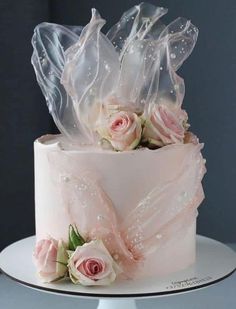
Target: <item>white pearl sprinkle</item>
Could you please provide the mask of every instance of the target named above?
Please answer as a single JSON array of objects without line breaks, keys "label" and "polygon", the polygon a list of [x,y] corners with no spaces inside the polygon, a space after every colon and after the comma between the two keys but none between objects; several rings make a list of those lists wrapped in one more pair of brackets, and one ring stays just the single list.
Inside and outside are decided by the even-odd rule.
[{"label": "white pearl sprinkle", "polygon": [[61,178],[63,182],[69,182],[70,178],[67,176],[62,176]]},{"label": "white pearl sprinkle", "polygon": [[87,189],[87,185],[82,183],[80,186],[77,186],[78,190],[81,191],[86,191]]},{"label": "white pearl sprinkle", "polygon": [[116,254],[112,257],[116,260],[120,259],[119,258],[119,255],[117,254]]}]

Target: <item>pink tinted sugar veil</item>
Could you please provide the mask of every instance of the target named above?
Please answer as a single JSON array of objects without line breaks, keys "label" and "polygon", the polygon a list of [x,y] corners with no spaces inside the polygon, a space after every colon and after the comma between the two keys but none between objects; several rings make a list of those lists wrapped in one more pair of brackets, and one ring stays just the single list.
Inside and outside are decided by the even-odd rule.
[{"label": "pink tinted sugar veil", "polygon": [[152,106],[167,100],[177,105],[181,105],[183,100],[185,88],[183,79],[178,76],[176,72],[192,51],[197,39],[198,31],[196,27],[192,25],[190,21],[183,18],[178,18],[166,27],[160,21],[160,17],[167,13],[167,9],[156,7],[145,2],[125,12],[120,21],[105,35],[100,31],[105,22],[96,10],[92,9],[92,17],[90,23],[84,27],[72,27],[46,23],[36,26],[32,41],[34,49],[32,60],[38,82],[45,96],[49,110],[60,131],[76,143],[93,144],[98,138],[94,130],[102,120],[101,110],[103,105],[109,104],[110,98],[114,98],[123,105],[132,104],[136,110],[140,110],[148,114]]}]

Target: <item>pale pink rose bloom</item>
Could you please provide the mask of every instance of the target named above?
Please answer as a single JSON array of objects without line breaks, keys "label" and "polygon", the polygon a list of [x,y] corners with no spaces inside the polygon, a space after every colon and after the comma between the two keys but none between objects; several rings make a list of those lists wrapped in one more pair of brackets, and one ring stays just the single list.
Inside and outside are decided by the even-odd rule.
[{"label": "pale pink rose bloom", "polygon": [[125,111],[118,111],[111,114],[105,126],[97,130],[102,138],[106,139],[110,142],[114,149],[119,151],[130,150],[134,149],[139,143],[141,138],[142,132],[142,127],[141,120],[136,113]]},{"label": "pale pink rose bloom", "polygon": [[188,117],[186,112],[180,107],[168,102],[164,102],[166,103],[156,104],[153,108],[150,118],[146,119],[145,126],[143,132],[143,136],[144,140],[149,142],[149,143],[160,147],[166,145],[170,144],[183,143],[186,129],[188,125],[187,124]]},{"label": "pale pink rose bloom", "polygon": [[37,242],[33,255],[34,260],[39,276],[43,282],[51,282],[61,278],[65,276],[67,269],[66,265],[68,260],[68,256],[61,240],[59,242],[52,238],[43,239]]},{"label": "pale pink rose bloom", "polygon": [[143,111],[140,106],[139,106],[133,102],[125,100],[120,99],[122,98],[118,98],[115,96],[111,96],[107,98],[105,103],[103,106],[103,110],[104,114],[109,115],[110,115],[115,112],[124,111],[126,111],[138,114],[139,115],[141,115]]},{"label": "pale pink rose bloom", "polygon": [[185,133],[184,142],[185,144],[190,143],[194,144],[195,145],[199,144],[199,140],[197,136],[196,135],[189,131]]},{"label": "pale pink rose bloom", "polygon": [[71,252],[71,255],[68,264],[69,272],[71,280],[76,284],[78,283],[86,286],[97,285],[107,285],[114,281],[119,271],[119,267],[115,262],[108,251],[100,240],[95,240],[78,247],[75,252]]}]

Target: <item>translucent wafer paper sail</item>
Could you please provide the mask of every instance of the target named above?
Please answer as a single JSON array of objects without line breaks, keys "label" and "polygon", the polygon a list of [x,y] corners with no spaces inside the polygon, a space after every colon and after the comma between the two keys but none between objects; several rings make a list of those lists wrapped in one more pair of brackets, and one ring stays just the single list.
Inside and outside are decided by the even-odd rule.
[{"label": "translucent wafer paper sail", "polygon": [[92,18],[89,24],[84,28],[78,41],[78,42],[65,51],[65,56],[66,60],[61,81],[67,91],[72,98],[77,117],[85,132],[87,127],[88,133],[88,139],[93,142],[93,133],[97,125],[100,113],[102,110],[102,104],[106,99],[114,90],[118,82],[119,70],[119,63],[118,56],[113,46],[106,36],[101,33],[101,29],[106,21],[102,19],[97,11],[93,9],[92,12]]},{"label": "translucent wafer paper sail", "polygon": [[38,82],[47,101],[48,107],[59,130],[76,144],[95,144],[98,140],[97,128],[103,123],[103,108],[112,103],[134,108],[148,117],[154,105],[167,101],[177,105],[181,105],[184,97],[184,80],[175,73],[192,51],[197,39],[198,29],[189,21],[183,18],[178,18],[167,26],[160,22],[160,18],[167,13],[167,9],[156,7],[147,3],[142,3],[124,13],[119,22],[108,31],[107,36],[100,31],[105,23],[96,10],[92,9],[92,17],[90,23],[84,27],[71,27],[45,23],[41,24],[36,27],[32,41],[34,50],[32,60]]},{"label": "translucent wafer paper sail", "polygon": [[59,130],[66,136],[71,138],[78,137],[83,140],[84,136],[81,134],[80,125],[76,116],[72,99],[65,90],[64,86],[60,82],[62,72],[63,72],[65,61],[65,56],[64,51],[77,42],[81,33],[82,27],[66,27],[59,25],[46,23],[42,23],[35,28],[34,34],[32,40],[32,44],[34,49],[32,57],[32,63],[35,70],[37,80],[46,100],[50,112]]}]

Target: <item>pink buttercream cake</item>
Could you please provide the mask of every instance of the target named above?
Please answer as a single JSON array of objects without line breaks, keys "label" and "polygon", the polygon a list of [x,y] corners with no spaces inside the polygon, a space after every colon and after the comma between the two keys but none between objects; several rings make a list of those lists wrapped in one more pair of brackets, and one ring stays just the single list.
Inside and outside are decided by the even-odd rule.
[{"label": "pink buttercream cake", "polygon": [[[67,145],[59,135],[47,135],[37,139],[34,145],[35,153],[35,196],[36,218],[36,233],[38,241],[49,235],[56,239],[62,239],[66,242],[68,238],[68,225],[73,224],[77,225],[83,237],[89,238],[100,237],[119,262],[119,257],[126,263],[123,250],[118,245],[118,251],[113,251],[114,238],[109,239],[110,235],[107,230],[114,232],[116,237],[121,232],[126,246],[138,256],[147,255],[145,259],[141,259],[141,264],[138,272],[135,272],[135,277],[167,274],[187,267],[195,261],[196,226],[197,208],[204,197],[202,189],[201,180],[205,169],[200,150],[202,145],[187,144],[171,145],[155,150],[143,149],[117,153],[112,151],[90,148],[75,149]],[[109,198],[105,209],[97,197],[92,185],[86,183],[88,178],[103,190]],[[115,221],[109,212],[115,211],[117,219]],[[150,197],[149,203],[144,204],[146,197]],[[115,209],[108,209],[112,204]],[[139,233],[142,226],[142,234]],[[143,246],[139,249],[139,243]],[[139,208],[143,206],[144,210]]]},{"label": "pink buttercream cake", "polygon": [[176,72],[193,50],[199,31],[189,20],[178,18],[166,26],[159,20],[168,10],[142,2],[124,13],[119,21],[105,35],[101,30],[106,21],[93,8],[91,20],[85,27],[42,23],[35,28],[32,43],[34,49],[32,60],[38,82],[45,97],[50,112],[61,134],[42,136],[34,142],[35,168],[36,245],[33,255],[39,277],[46,283],[69,277],[74,284],[90,285],[107,285],[118,279],[134,279],[151,276],[163,276],[186,268],[195,262],[196,228],[197,209],[204,197],[201,181],[205,171],[205,161],[200,153],[203,146],[195,135],[189,131],[188,114],[182,107],[185,90],[184,81]]}]

